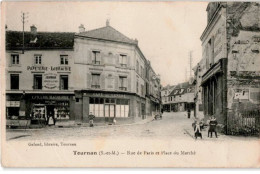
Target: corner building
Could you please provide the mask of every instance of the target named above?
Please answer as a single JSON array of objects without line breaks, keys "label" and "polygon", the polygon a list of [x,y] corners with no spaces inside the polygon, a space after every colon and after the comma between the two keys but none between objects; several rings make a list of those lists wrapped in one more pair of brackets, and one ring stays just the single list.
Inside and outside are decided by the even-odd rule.
[{"label": "corner building", "polygon": [[147,117],[146,108],[145,70],[146,64],[146,60],[138,45],[138,41],[130,39],[119,32],[109,25],[109,21],[108,20],[105,27],[88,31],[87,32],[82,24],[79,28],[79,33],[75,34],[74,46],[75,50],[75,69],[73,77],[75,85],[75,104],[74,113],[77,122],[87,122],[89,114],[92,113],[96,116],[95,121],[100,122],[110,122],[116,117],[117,123],[124,122],[131,122],[139,119],[143,119]]},{"label": "corner building", "polygon": [[6,81],[6,113],[7,125],[11,126],[29,126],[33,124],[45,123],[49,114],[54,114],[58,124],[74,119],[74,115],[70,112],[73,108],[74,90],[72,86],[72,80],[71,75],[73,71],[73,66],[74,62],[73,57],[73,53],[74,33],[56,32],[37,32],[37,28],[35,26],[31,26],[31,31],[26,31],[24,34],[24,45],[23,47],[22,37],[23,33],[19,31],[6,31],[6,69],[5,73]]}]

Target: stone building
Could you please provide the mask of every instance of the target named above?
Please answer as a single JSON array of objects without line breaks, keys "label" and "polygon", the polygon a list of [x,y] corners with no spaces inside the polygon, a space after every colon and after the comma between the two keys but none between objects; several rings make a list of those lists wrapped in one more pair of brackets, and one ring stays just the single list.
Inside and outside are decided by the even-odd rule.
[{"label": "stone building", "polygon": [[5,86],[6,100],[6,111],[7,125],[19,126],[25,123],[30,124],[26,121],[31,115],[31,124],[37,124],[40,122],[44,124],[48,115],[52,114],[56,117],[58,122],[68,121],[74,119],[74,115],[70,112],[74,102],[73,98],[74,94],[74,89],[72,85],[72,76],[74,61],[73,55],[74,33],[56,32],[37,32],[37,28],[35,26],[31,26],[31,31],[24,33],[24,45],[23,42],[23,33],[19,31],[6,31],[6,67],[5,76],[6,82]]},{"label": "stone building", "polygon": [[169,95],[168,102],[170,106],[170,111],[177,112],[181,112],[189,110],[187,109],[194,110],[194,87],[192,83],[190,82],[185,82],[183,83],[177,84]]},{"label": "stone building", "polygon": [[161,97],[163,108],[163,110],[167,112],[171,112],[170,102],[169,97],[170,93],[171,93],[175,86],[174,85],[170,86],[172,85],[168,85],[164,87],[163,87],[161,91]]},{"label": "stone building", "polygon": [[255,134],[259,133],[259,125],[260,79],[260,57],[259,53],[260,37],[260,4],[257,2],[210,2],[207,7],[208,19],[207,26],[202,34],[201,38],[203,50],[203,56],[206,66],[206,72],[202,75],[202,79],[204,112],[206,119],[213,114],[217,117],[221,130],[228,134]]},{"label": "stone building", "polygon": [[[105,27],[87,31],[82,24],[79,28],[79,33],[75,33],[74,51],[75,49],[75,72],[73,75],[74,83],[77,84],[75,88],[75,107],[74,112],[77,121],[88,121],[88,117],[90,113],[94,114],[96,117],[96,121],[109,122],[115,117],[117,121],[129,122],[145,118],[151,114],[150,97],[146,95],[147,93],[152,94],[151,90],[153,89],[150,83],[149,77],[153,77],[153,75],[146,71],[149,64],[138,45],[138,41],[130,39],[109,25],[109,21],[107,21]],[[157,86],[160,86],[160,82]]]},{"label": "stone building", "polygon": [[201,84],[202,76],[205,72],[205,62],[203,58],[193,69],[194,73],[194,79],[193,83],[194,87],[194,115],[196,118],[203,119],[204,117],[203,110],[202,93],[202,88]]}]

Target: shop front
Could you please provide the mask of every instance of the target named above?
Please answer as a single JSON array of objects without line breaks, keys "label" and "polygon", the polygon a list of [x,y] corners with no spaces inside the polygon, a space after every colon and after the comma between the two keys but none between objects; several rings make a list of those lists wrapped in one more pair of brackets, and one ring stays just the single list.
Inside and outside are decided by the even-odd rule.
[{"label": "shop front", "polygon": [[[6,110],[7,126],[25,126],[29,127],[33,125],[38,125],[42,127],[46,125],[49,117],[53,116],[56,122],[59,123],[66,122],[70,120],[74,120],[74,116],[71,113],[73,98],[74,94],[32,94],[24,93],[22,94],[17,94],[7,95]],[[25,120],[29,120],[25,124]]]},{"label": "shop front", "polygon": [[89,120],[88,116],[91,114],[95,115],[95,122],[101,122],[111,124],[115,118],[117,123],[124,122],[130,122],[134,121],[135,115],[144,114],[145,105],[144,107],[142,103],[138,102],[137,98],[134,94],[124,93],[107,92],[87,91],[75,91],[76,100],[75,107],[75,119],[80,122],[88,122]]}]

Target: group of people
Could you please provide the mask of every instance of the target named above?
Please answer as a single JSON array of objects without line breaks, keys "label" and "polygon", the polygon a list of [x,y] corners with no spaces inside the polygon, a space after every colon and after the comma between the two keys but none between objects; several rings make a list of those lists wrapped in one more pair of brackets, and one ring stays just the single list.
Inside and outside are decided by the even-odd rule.
[{"label": "group of people", "polygon": [[[214,131],[216,138],[218,138],[217,134],[216,127],[218,123],[215,116],[211,116],[209,119],[208,123],[209,127],[208,132],[208,137],[210,136],[212,139],[212,134]],[[199,137],[202,139],[202,135],[201,131],[203,127],[203,123],[197,120],[196,119],[193,125],[194,129],[194,135],[196,140],[198,136]]]}]

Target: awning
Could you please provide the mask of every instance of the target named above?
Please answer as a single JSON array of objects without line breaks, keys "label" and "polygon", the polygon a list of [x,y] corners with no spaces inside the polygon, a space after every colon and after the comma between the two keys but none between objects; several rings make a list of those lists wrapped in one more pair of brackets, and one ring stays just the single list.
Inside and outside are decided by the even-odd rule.
[{"label": "awning", "polygon": [[219,60],[219,62],[205,73],[202,77],[201,85],[202,85],[210,78],[214,75],[218,73],[222,73],[222,70],[221,63]]}]

